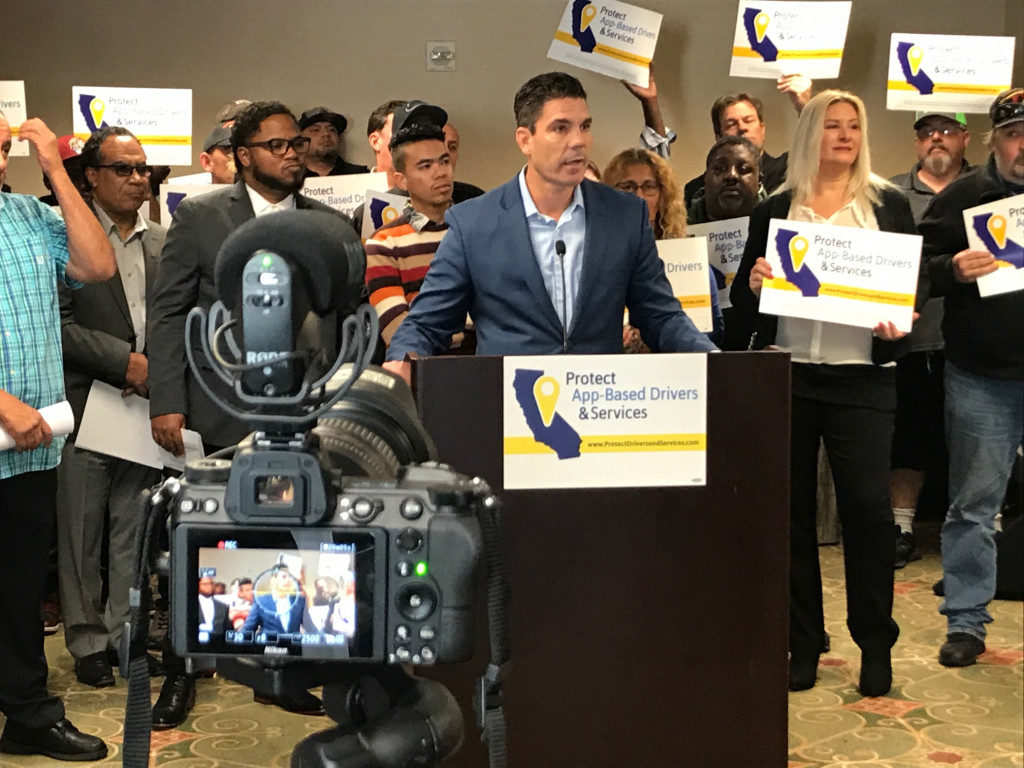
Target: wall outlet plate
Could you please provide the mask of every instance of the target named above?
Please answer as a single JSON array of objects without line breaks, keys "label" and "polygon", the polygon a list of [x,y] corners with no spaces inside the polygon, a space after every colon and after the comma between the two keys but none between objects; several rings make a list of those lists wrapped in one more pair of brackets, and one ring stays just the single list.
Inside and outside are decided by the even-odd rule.
[{"label": "wall outlet plate", "polygon": [[426,46],[426,71],[456,71],[456,45],[455,41],[427,41]]}]

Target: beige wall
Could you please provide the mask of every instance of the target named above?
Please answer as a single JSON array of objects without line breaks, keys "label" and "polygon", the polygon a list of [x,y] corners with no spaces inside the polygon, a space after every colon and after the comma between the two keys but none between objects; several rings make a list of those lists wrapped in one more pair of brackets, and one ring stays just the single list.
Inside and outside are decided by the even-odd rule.
[{"label": "beige wall", "polygon": [[[614,80],[547,60],[546,51],[565,0],[375,0],[177,0],[168,4],[154,0],[35,0],[5,4],[0,79],[25,79],[29,113],[45,118],[58,134],[71,132],[71,85],[109,85],[193,88],[196,142],[207,134],[218,106],[235,97],[279,98],[298,111],[323,102],[348,115],[347,158],[367,164],[372,158],[365,140],[365,120],[374,106],[390,98],[420,98],[446,106],[464,141],[458,177],[489,188],[507,179],[522,165],[513,141],[512,98],[520,83],[538,72],[565,67],[582,79],[595,120],[594,158],[601,166],[618,150],[635,144],[642,120],[638,103]],[[769,126],[767,148],[775,155],[785,149],[796,115],[770,81],[728,78],[729,50],[736,9],[734,0],[636,0],[639,4],[665,14],[656,60],[663,109],[667,123],[679,133],[673,157],[674,168],[687,179],[699,171],[712,138],[708,110],[717,94],[746,89],[764,97]],[[1022,74],[1024,5],[1017,0],[854,0],[841,78],[818,83],[856,90],[868,104],[875,169],[884,175],[905,171],[912,162],[910,114],[884,111],[889,33],[897,31],[1017,36],[1015,69],[1020,84]],[[425,72],[425,42],[439,39],[457,41],[457,72]],[[38,193],[43,189],[33,159],[13,158],[7,176],[17,191]],[[975,139],[968,156],[975,163],[986,155],[979,141],[984,118],[974,116]]]}]

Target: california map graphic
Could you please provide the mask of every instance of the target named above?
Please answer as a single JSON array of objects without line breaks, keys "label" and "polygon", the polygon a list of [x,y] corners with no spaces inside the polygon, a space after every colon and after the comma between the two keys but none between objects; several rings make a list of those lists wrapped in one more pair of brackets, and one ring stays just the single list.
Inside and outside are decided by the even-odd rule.
[{"label": "california map graphic", "polygon": [[912,42],[905,41],[897,43],[897,58],[906,82],[915,88],[921,95],[929,95],[933,93],[934,84],[930,77],[919,68],[924,55],[922,49]]},{"label": "california map graphic", "polygon": [[779,228],[776,235],[776,249],[781,261],[786,280],[796,286],[804,297],[815,297],[819,295],[820,283],[811,270],[809,264],[804,262],[808,247],[807,240],[796,231]]},{"label": "california map graphic", "polygon": [[972,221],[972,227],[986,248],[997,260],[1002,261],[1018,269],[1024,268],[1024,246],[1008,238],[1006,234],[1007,223],[1005,217],[998,214],[987,213],[973,216]]},{"label": "california map graphic", "polygon": [[90,134],[108,126],[106,122],[102,120],[103,113],[105,109],[103,102],[92,95],[88,94],[79,94],[78,105]]},{"label": "california map graphic", "polygon": [[589,28],[590,23],[596,15],[596,7],[588,0],[574,0],[571,12],[571,25],[573,38],[579,43],[581,51],[585,53],[592,53],[596,47],[597,43],[594,33]]},{"label": "california map graphic", "polygon": [[[554,384],[553,391],[546,395],[540,394],[538,384],[545,384],[541,377],[547,378],[542,370],[524,369],[516,369],[513,380],[513,390],[531,433],[536,441],[554,450],[559,459],[579,458],[582,440],[577,432],[555,410],[558,392],[558,384],[553,378],[549,382]],[[542,416],[542,405],[545,411]]]},{"label": "california map graphic", "polygon": [[771,17],[757,8],[749,7],[743,13],[743,25],[751,49],[760,55],[765,62],[773,62],[777,60],[778,50],[772,41],[765,33]]}]

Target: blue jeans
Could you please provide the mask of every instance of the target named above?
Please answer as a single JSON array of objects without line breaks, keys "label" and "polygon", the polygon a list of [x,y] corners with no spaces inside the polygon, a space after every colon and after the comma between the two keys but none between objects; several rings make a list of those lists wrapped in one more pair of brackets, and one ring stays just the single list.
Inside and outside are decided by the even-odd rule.
[{"label": "blue jeans", "polygon": [[939,612],[947,617],[948,631],[967,633],[983,640],[986,633],[985,625],[993,620],[986,607],[994,595],[996,582],[996,552],[994,520],[1003,502],[1016,451],[1024,436],[1024,382],[1017,380],[997,380],[968,372],[947,361],[945,371],[945,412],[947,441],[950,459],[949,472],[950,505],[942,530],[942,555],[945,597]]}]

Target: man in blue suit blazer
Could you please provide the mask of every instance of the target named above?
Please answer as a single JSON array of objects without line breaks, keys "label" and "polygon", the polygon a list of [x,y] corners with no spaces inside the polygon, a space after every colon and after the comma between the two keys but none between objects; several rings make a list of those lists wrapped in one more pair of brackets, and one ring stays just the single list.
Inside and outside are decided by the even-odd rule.
[{"label": "man in blue suit blazer", "polygon": [[257,596],[242,627],[242,631],[260,631],[270,633],[293,633],[302,631],[302,624],[307,600],[286,568],[278,568],[271,574],[271,592]]},{"label": "man in blue suit blazer", "polygon": [[477,353],[485,355],[621,353],[623,308],[629,308],[631,321],[654,352],[714,351],[715,345],[691,323],[673,294],[658,255],[643,200],[583,178],[591,145],[591,120],[583,88],[575,77],[557,72],[537,76],[525,84],[516,95],[517,142],[528,161],[522,173],[493,191],[449,209],[446,216],[449,228],[432,261],[417,299],[391,341],[385,367],[408,378],[408,356],[438,355],[447,349],[450,336],[462,328],[468,311],[478,335]]}]

